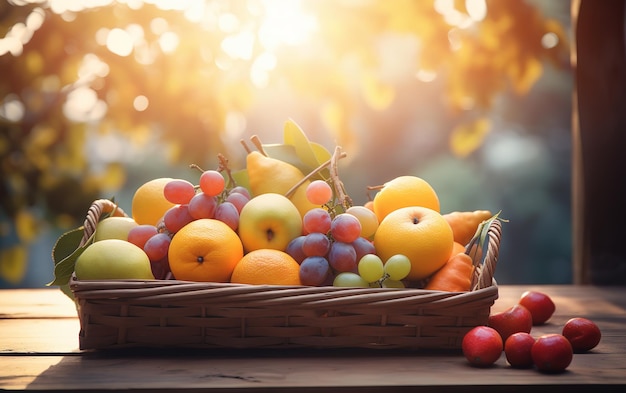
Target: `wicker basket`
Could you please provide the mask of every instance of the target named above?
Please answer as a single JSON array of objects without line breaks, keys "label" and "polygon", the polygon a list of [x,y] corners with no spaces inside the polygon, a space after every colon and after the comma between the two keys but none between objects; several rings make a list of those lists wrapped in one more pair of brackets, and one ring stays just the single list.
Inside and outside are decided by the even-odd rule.
[{"label": "wicker basket", "polygon": [[[224,283],[207,283],[172,280],[104,280],[82,281],[71,278],[70,287],[75,296],[81,327],[79,337],[80,349],[107,349],[133,347],[224,348],[355,348],[458,349],[465,333],[473,327],[487,322],[491,307],[498,296],[498,288],[493,276],[497,260],[502,227],[498,220],[493,220],[488,231],[488,246],[481,261],[475,261],[477,267],[471,291],[458,293],[434,291],[419,289],[311,287],[305,286],[264,286]],[[102,200],[94,202],[85,222],[85,240],[93,231],[93,227],[108,201]]]}]

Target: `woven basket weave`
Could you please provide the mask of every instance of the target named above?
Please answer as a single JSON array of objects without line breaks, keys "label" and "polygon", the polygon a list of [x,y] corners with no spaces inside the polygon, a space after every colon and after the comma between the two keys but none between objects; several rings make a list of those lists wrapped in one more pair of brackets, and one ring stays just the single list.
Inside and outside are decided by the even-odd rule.
[{"label": "woven basket weave", "polygon": [[[487,323],[490,309],[498,295],[497,284],[493,278],[501,236],[501,223],[493,219],[488,231],[488,244],[483,257],[475,261],[476,268],[471,291],[456,293],[420,289],[312,287],[306,286],[280,286],[193,282],[173,280],[78,280],[71,278],[70,287],[75,296],[81,326],[79,338],[80,349],[106,349],[132,347],[225,348],[341,348],[459,349],[465,333],[475,326]],[[95,201],[85,221],[85,239],[89,238],[100,215],[110,201]]]}]

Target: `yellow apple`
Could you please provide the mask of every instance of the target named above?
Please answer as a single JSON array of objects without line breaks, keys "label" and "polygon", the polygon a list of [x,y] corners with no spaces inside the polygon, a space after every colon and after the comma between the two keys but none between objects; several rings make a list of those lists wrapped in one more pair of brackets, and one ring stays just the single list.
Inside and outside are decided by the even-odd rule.
[{"label": "yellow apple", "polygon": [[117,239],[105,239],[94,243],[87,247],[77,259],[75,265],[75,274],[77,279],[82,280],[125,279],[154,279],[149,259],[145,252],[140,248],[133,244],[123,240]]},{"label": "yellow apple", "polygon": [[302,234],[302,218],[298,209],[291,200],[281,194],[273,193],[266,193],[254,197],[244,205],[240,215],[238,232],[246,252],[264,248],[274,249],[284,251],[291,240]]},{"label": "yellow apple", "polygon": [[114,239],[127,240],[129,231],[138,225],[133,218],[113,216],[105,219],[97,223],[94,239],[95,242],[107,239]]}]

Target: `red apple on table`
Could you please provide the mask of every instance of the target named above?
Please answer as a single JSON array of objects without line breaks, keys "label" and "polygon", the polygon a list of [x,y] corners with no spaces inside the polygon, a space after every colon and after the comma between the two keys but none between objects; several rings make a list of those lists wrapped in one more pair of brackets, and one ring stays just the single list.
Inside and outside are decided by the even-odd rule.
[{"label": "red apple on table", "polygon": [[577,353],[587,352],[597,346],[601,339],[601,332],[599,328],[595,323],[588,319],[580,317],[576,317],[567,321],[563,328],[562,333],[569,341],[572,346],[574,352]]},{"label": "red apple on table", "polygon": [[555,311],[555,305],[551,298],[547,294],[536,291],[527,291],[522,294],[518,304],[519,304],[527,308],[531,313],[533,321],[533,325],[541,325],[548,321]]},{"label": "red apple on table", "polygon": [[541,336],[536,340],[531,349],[531,355],[534,363],[539,371],[550,373],[556,373],[564,371],[570,364],[573,358],[573,350],[571,345],[567,338],[560,334],[547,334]]},{"label": "red apple on table", "polygon": [[521,305],[517,304],[501,312],[490,315],[488,319],[488,325],[496,330],[501,336],[503,342],[506,342],[507,338],[514,333],[521,332],[530,333],[532,326],[532,316],[529,310]]},{"label": "red apple on table", "polygon": [[503,342],[499,333],[493,328],[486,326],[476,326],[464,335],[462,342],[462,350],[465,357],[472,366],[479,367],[487,367],[493,365],[501,356],[503,349]]},{"label": "red apple on table", "polygon": [[533,366],[533,361],[531,353],[531,349],[536,340],[528,333],[524,332],[517,332],[508,337],[504,345],[504,350],[506,358],[511,367],[518,368],[527,368]]}]

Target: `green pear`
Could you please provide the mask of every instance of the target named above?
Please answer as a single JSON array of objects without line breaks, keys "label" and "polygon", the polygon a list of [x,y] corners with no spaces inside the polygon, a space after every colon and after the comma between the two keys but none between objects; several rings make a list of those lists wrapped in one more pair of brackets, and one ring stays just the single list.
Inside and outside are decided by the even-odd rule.
[{"label": "green pear", "polygon": [[126,217],[112,216],[98,222],[94,237],[95,242],[107,239],[114,239],[127,240],[129,231],[138,225],[133,218]]},{"label": "green pear", "polygon": [[137,246],[129,242],[118,239],[105,239],[94,243],[87,247],[77,259],[75,265],[75,274],[77,279],[82,280],[127,279],[154,279],[149,258],[143,250]]}]

